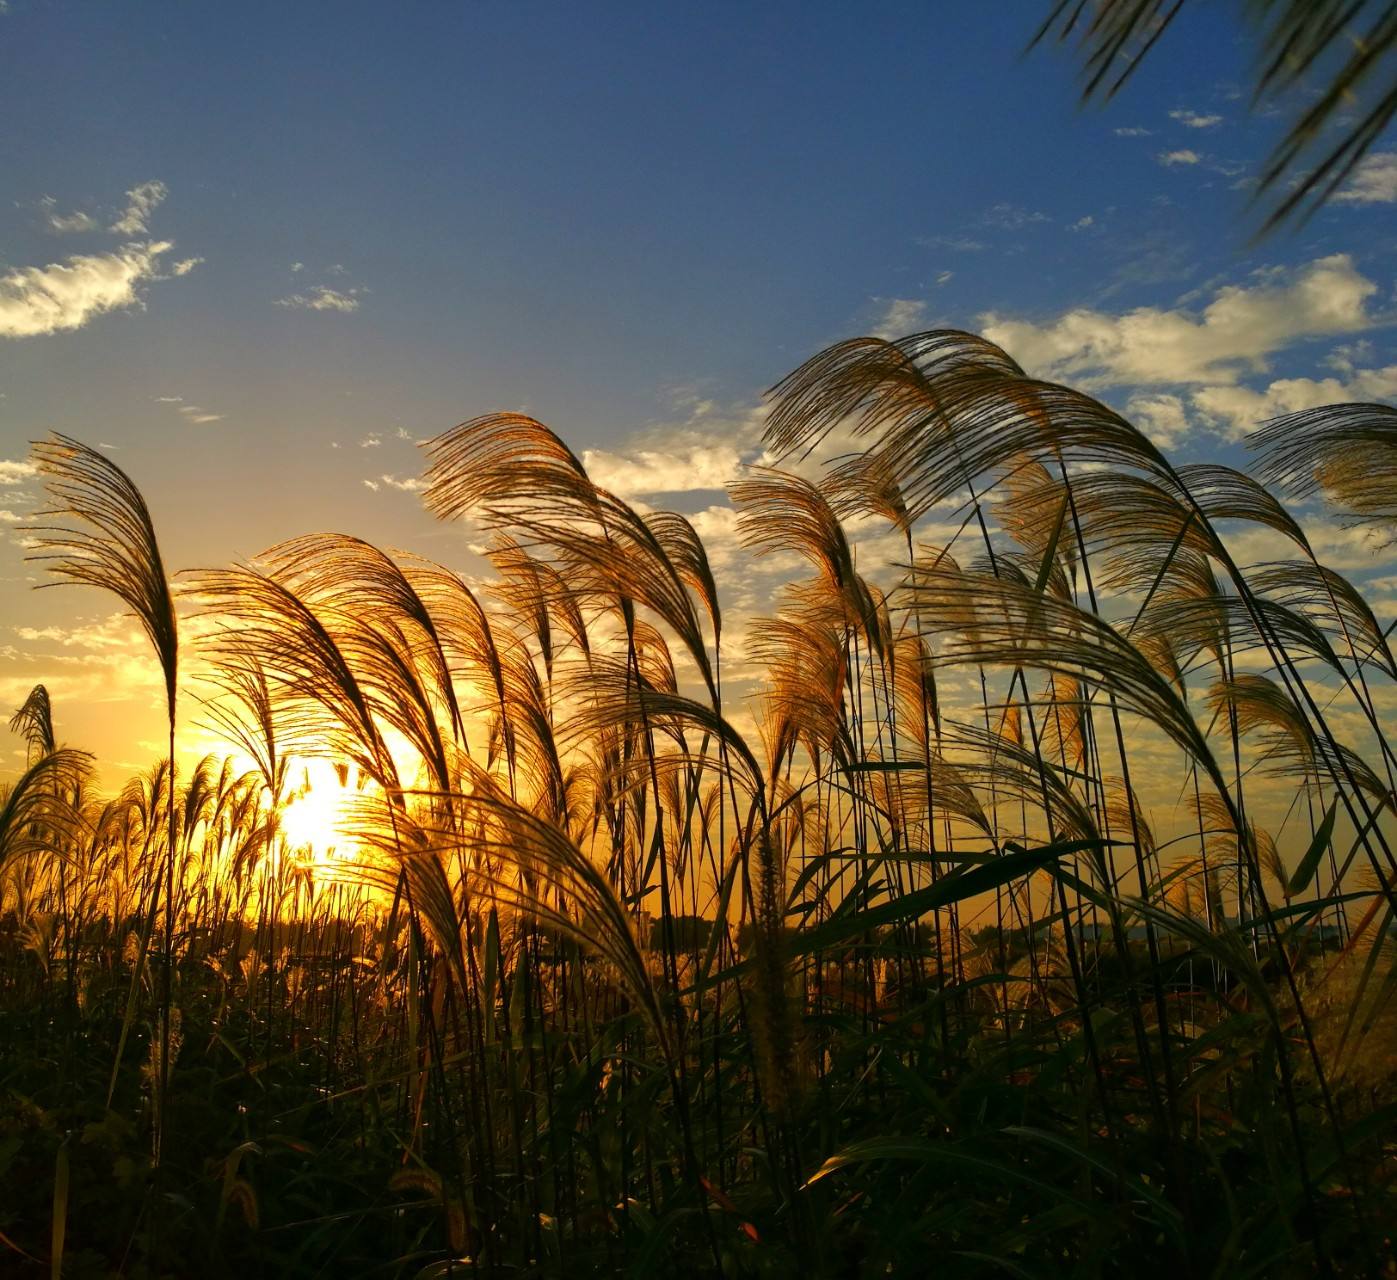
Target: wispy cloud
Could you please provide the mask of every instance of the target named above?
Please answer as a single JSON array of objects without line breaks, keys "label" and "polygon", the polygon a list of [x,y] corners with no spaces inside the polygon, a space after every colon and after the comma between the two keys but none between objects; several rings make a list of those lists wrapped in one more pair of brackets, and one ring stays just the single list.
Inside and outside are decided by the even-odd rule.
[{"label": "wispy cloud", "polygon": [[1361,332],[1379,323],[1367,305],[1379,287],[1356,268],[1350,256],[1336,253],[1293,270],[1258,272],[1254,284],[1219,287],[1200,314],[1182,309],[1141,308],[1119,315],[1088,309],[1076,309],[1043,326],[990,314],[980,317],[983,331],[1032,371],[1093,386],[1235,382],[1244,372],[1264,370],[1268,356],[1301,339]]},{"label": "wispy cloud", "polygon": [[75,211],[71,213],[61,213],[57,207],[56,197],[46,195],[38,202],[47,230],[56,234],[70,234],[88,232],[98,229],[99,224],[91,215],[82,211]]},{"label": "wispy cloud", "polygon": [[1158,163],[1165,167],[1186,166],[1191,166],[1199,164],[1202,158],[1198,152],[1186,148],[1162,152],[1157,157]]},{"label": "wispy cloud", "polygon": [[1152,131],[1146,128],[1137,126],[1130,126],[1126,127],[1118,127],[1113,130],[1114,135],[1118,137],[1144,137],[1152,135]]},{"label": "wispy cloud", "polygon": [[25,337],[78,329],[99,314],[141,303],[140,285],[160,278],[159,258],[173,247],[170,242],[130,243],[114,253],[70,256],[64,262],[13,270],[0,278],[0,337]]},{"label": "wispy cloud", "polygon": [[917,243],[924,247],[965,253],[983,251],[988,247],[982,240],[963,235],[936,235],[918,238]]},{"label": "wispy cloud", "polygon": [[318,284],[305,292],[295,293],[275,301],[275,305],[288,308],[325,312],[353,313],[359,309],[362,289],[352,288],[342,291]]},{"label": "wispy cloud", "polygon": [[1215,128],[1223,122],[1224,117],[1219,114],[1202,114],[1186,109],[1178,109],[1169,112],[1170,118],[1186,127],[1194,129],[1208,129]]},{"label": "wispy cloud", "polygon": [[169,188],[161,181],[149,181],[132,188],[127,194],[127,206],[121,217],[111,225],[110,230],[118,234],[133,236],[147,233],[150,215],[167,197]]},{"label": "wispy cloud", "polygon": [[207,410],[200,406],[188,403],[180,396],[160,396],[155,398],[156,402],[171,405],[189,423],[195,425],[203,425],[223,420],[225,415]]},{"label": "wispy cloud", "polygon": [[892,340],[915,331],[925,318],[926,302],[914,299],[892,298],[875,300],[881,304],[881,313],[870,330],[871,336]]},{"label": "wispy cloud", "polygon": [[404,492],[416,493],[424,491],[427,487],[427,482],[419,477],[399,477],[393,474],[383,474],[378,478],[380,483],[390,488]]},{"label": "wispy cloud", "polygon": [[1348,184],[1333,197],[1336,201],[1354,204],[1386,204],[1397,203],[1397,151],[1386,151],[1369,155],[1358,166]]},{"label": "wispy cloud", "polygon": [[1018,231],[1030,225],[1049,222],[1048,216],[1040,211],[1032,210],[1006,202],[1001,202],[988,209],[982,217],[983,225],[1001,230]]}]

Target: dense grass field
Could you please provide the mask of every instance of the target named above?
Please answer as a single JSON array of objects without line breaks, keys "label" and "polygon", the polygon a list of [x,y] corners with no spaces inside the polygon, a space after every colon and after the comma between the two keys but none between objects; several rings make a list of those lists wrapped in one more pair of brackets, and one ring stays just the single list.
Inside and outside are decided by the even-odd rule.
[{"label": "dense grass field", "polygon": [[[727,618],[705,546],[683,515],[638,509],[597,487],[558,435],[518,414],[476,418],[430,442],[425,503],[441,518],[483,523],[494,573],[483,581],[335,533],[300,537],[243,566],[172,578],[138,488],[106,456],[60,436],[34,446],[52,503],[29,536],[52,574],[115,592],[144,626],[169,700],[170,756],[106,794],[40,686],[13,718],[31,759],[0,807],[0,1273],[39,1276],[1363,1276],[1397,1273],[1394,753],[1386,732],[1397,659],[1362,587],[1317,561],[1302,524],[1277,495],[1390,536],[1397,517],[1397,410],[1341,405],[1269,424],[1255,436],[1257,473],[1172,464],[1130,423],[1084,394],[1029,378],[996,346],[961,332],[831,347],[774,388],[765,444],[780,468],[755,468],[730,491],[746,551],[792,569],[761,617]],[[183,765],[173,727],[181,700],[226,737],[227,754]],[[319,836],[291,820],[335,794]]]}]

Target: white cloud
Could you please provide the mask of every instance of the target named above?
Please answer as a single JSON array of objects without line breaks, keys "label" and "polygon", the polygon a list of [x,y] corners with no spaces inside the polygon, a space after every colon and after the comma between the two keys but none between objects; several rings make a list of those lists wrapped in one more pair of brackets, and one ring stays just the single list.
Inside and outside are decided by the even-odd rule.
[{"label": "white cloud", "polygon": [[622,497],[724,488],[739,475],[742,457],[735,446],[724,444],[682,446],[671,450],[636,449],[623,455],[600,450],[586,450],[581,458],[593,482]]},{"label": "white cloud", "polygon": [[1362,364],[1371,361],[1374,353],[1374,343],[1369,339],[1359,339],[1351,343],[1341,344],[1335,347],[1325,359],[1324,363],[1329,367],[1344,373],[1351,373]]},{"label": "white cloud", "polygon": [[1158,162],[1165,167],[1180,166],[1190,166],[1200,164],[1201,156],[1196,152],[1190,149],[1179,149],[1174,151],[1161,152],[1157,157]]},{"label": "white cloud", "polygon": [[1031,210],[1006,202],[1001,202],[988,209],[982,219],[985,225],[1004,230],[1015,231],[1030,225],[1049,221],[1048,216],[1040,211]]},{"label": "white cloud", "polygon": [[1201,114],[1185,109],[1169,111],[1170,118],[1182,124],[1186,127],[1196,129],[1209,129],[1215,127],[1223,122],[1223,117],[1218,114]]},{"label": "white cloud", "polygon": [[382,442],[382,438],[380,433],[375,432],[367,435],[360,443],[360,448],[376,448],[381,446]]},{"label": "white cloud", "polygon": [[136,186],[127,193],[128,204],[124,213],[109,229],[115,233],[132,236],[147,233],[149,216],[167,197],[169,188],[161,181],[151,181]]},{"label": "white cloud", "polygon": [[1152,131],[1146,128],[1136,126],[1131,127],[1118,127],[1113,130],[1114,136],[1123,137],[1138,137],[1151,136]]},{"label": "white cloud", "polygon": [[889,340],[899,338],[916,330],[923,320],[927,305],[920,300],[893,298],[879,301],[885,303],[883,313],[870,330],[873,336]]},{"label": "white cloud", "polygon": [[1085,215],[1070,226],[1070,230],[1075,231],[1079,231],[1087,229],[1094,225],[1095,220],[1092,215]]},{"label": "white cloud", "polygon": [[917,242],[924,247],[942,249],[957,252],[977,252],[982,251],[987,247],[985,243],[971,237],[959,235],[938,235],[920,238]]},{"label": "white cloud", "polygon": [[1165,393],[1135,395],[1126,403],[1125,416],[1132,421],[1160,448],[1167,451],[1176,447],[1189,433],[1190,426],[1182,399],[1177,395]]},{"label": "white cloud", "polygon": [[355,288],[344,291],[335,290],[319,284],[305,293],[293,294],[275,301],[275,305],[295,309],[349,313],[357,311],[361,305],[358,295],[363,291]]},{"label": "white cloud", "polygon": [[953,278],[955,273],[950,270],[944,270],[937,274],[935,278],[935,284],[939,287],[946,285]]},{"label": "white cloud", "polygon": [[1333,197],[1336,201],[1356,204],[1397,203],[1397,151],[1387,151],[1373,154],[1365,158],[1356,169],[1348,184]]},{"label": "white cloud", "polygon": [[193,257],[175,262],[170,273],[175,277],[182,277],[188,274],[196,267],[204,263],[205,259],[201,257]]},{"label": "white cloud", "polygon": [[68,234],[89,232],[95,230],[98,224],[94,218],[85,212],[77,211],[67,214],[60,213],[57,209],[57,200],[51,196],[44,196],[39,203],[48,230],[56,234]]},{"label": "white cloud", "polygon": [[361,482],[365,487],[374,492],[378,492],[380,487],[379,483],[371,479],[365,479]]},{"label": "white cloud", "polygon": [[384,474],[379,477],[380,483],[394,489],[405,492],[423,492],[427,487],[427,482],[419,477],[398,477],[392,474]]},{"label": "white cloud", "polygon": [[1302,377],[1275,380],[1259,391],[1240,386],[1205,387],[1192,394],[1194,407],[1233,437],[1245,434],[1273,417],[1332,404],[1359,401],[1388,401],[1397,396],[1397,364],[1382,368],[1355,370],[1345,381],[1332,377],[1317,379]]},{"label": "white cloud", "polygon": [[6,460],[0,459],[0,486],[14,486],[22,483],[38,474],[36,464],[27,460]]},{"label": "white cloud", "polygon": [[0,279],[0,337],[24,337],[77,329],[99,314],[139,303],[138,285],[160,278],[158,259],[172,247],[171,242],[132,243],[111,254],[71,256],[60,264],[15,269]]},{"label": "white cloud", "polygon": [[1044,326],[987,314],[980,319],[981,330],[1032,372],[1098,386],[1129,384],[1232,383],[1247,370],[1264,371],[1268,355],[1300,339],[1360,332],[1378,323],[1366,307],[1378,286],[1357,271],[1349,255],[1336,253],[1293,270],[1258,273],[1257,284],[1221,287],[1199,315],[1183,309],[1138,308],[1121,316],[1079,308]]},{"label": "white cloud", "polygon": [[195,425],[202,425],[223,420],[225,415],[207,410],[198,405],[186,403],[182,396],[160,396],[155,398],[156,402],[176,406],[176,411],[188,422]]}]

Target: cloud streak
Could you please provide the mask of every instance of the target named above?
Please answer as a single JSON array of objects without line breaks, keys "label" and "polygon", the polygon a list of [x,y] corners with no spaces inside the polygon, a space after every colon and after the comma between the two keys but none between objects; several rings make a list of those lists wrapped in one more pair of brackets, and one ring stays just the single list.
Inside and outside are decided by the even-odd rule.
[{"label": "cloud streak", "polygon": [[39,206],[42,211],[47,229],[54,234],[73,234],[94,231],[99,225],[93,217],[85,212],[78,211],[68,214],[60,213],[57,208],[57,200],[52,196],[45,196],[39,202]]},{"label": "cloud streak", "polygon": [[291,309],[327,312],[353,313],[360,308],[359,294],[363,291],[355,288],[342,291],[319,285],[304,293],[296,293],[276,300],[275,305]]},{"label": "cloud streak", "polygon": [[170,241],[128,244],[113,253],[71,256],[60,263],[16,269],[0,277],[0,337],[19,338],[75,330],[102,314],[141,303],[140,286],[161,278],[159,259],[173,247]]}]

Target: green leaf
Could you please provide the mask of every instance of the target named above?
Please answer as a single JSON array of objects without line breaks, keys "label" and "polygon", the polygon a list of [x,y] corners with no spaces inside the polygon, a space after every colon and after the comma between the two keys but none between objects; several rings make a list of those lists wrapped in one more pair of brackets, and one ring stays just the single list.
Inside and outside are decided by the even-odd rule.
[{"label": "green leaf", "polygon": [[1092,1153],[1058,1134],[1034,1127],[1013,1125],[1004,1127],[1003,1132],[1022,1139],[1047,1145],[1079,1161],[1128,1189],[1131,1194],[1154,1208],[1159,1215],[1158,1222],[1177,1236],[1181,1234],[1182,1218],[1178,1210],[1160,1195],[1152,1190],[1139,1179],[1125,1175]]},{"label": "green leaf", "polygon": [[1291,879],[1287,889],[1287,896],[1293,896],[1304,891],[1314,876],[1321,858],[1331,839],[1336,819],[1338,802],[1336,798],[1326,812],[1308,848],[1299,863]]},{"label": "green leaf", "polygon": [[1064,494],[1049,543],[1045,548],[1034,587],[1034,594],[1041,596],[1046,588],[1056,556],[1058,544],[1062,534],[1069,507],[1070,491],[1064,487]]},{"label": "green leaf", "polygon": [[949,1164],[978,1171],[996,1179],[1031,1187],[1055,1200],[1066,1201],[1079,1206],[1091,1216],[1100,1216],[1101,1210],[1084,1202],[1078,1197],[1016,1166],[965,1151],[947,1142],[891,1136],[873,1138],[856,1142],[829,1157],[807,1181],[802,1189],[808,1188],[831,1174],[851,1165],[877,1160],[905,1160],[923,1164]]},{"label": "green leaf", "polygon": [[51,1275],[54,1280],[61,1280],[65,1242],[69,1192],[69,1153],[66,1141],[59,1147],[56,1159],[53,1193],[51,1240]]},{"label": "green leaf", "polygon": [[1070,854],[1107,843],[1099,840],[1079,840],[1026,849],[1006,843],[1007,853],[991,861],[948,876],[931,885],[883,902],[871,908],[834,919],[797,935],[796,948],[800,953],[808,953],[893,922],[917,918],[929,911],[984,893],[1007,882],[1029,874]]}]

